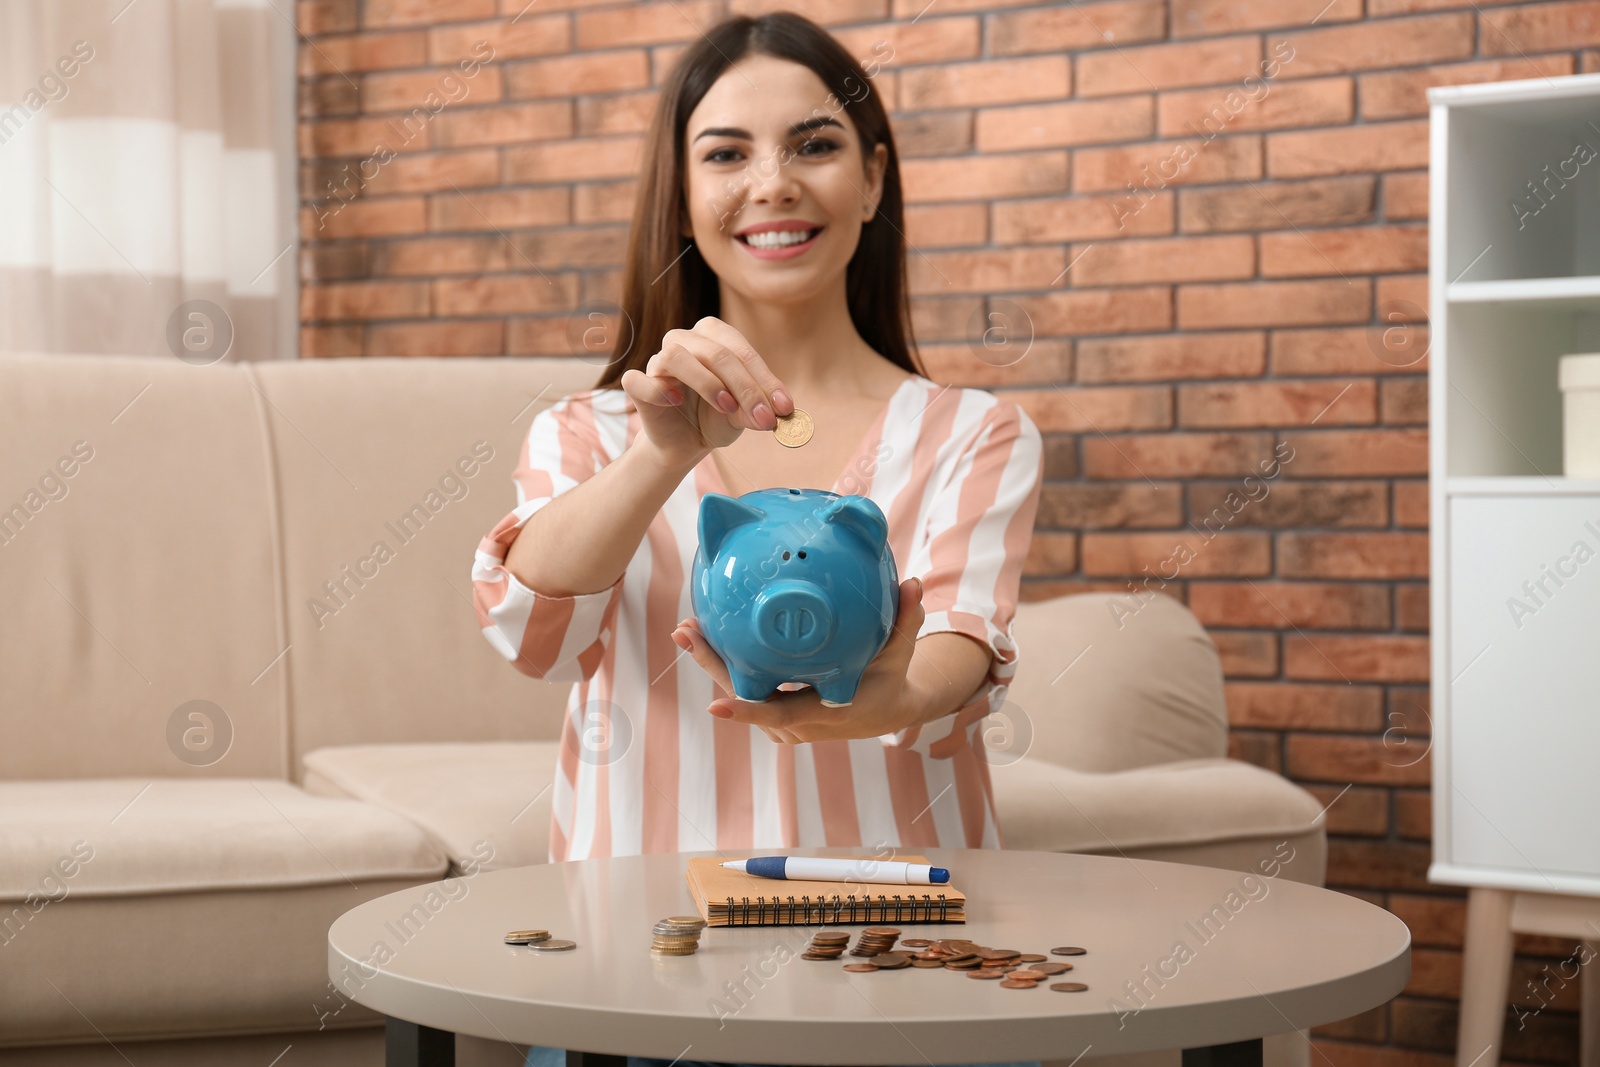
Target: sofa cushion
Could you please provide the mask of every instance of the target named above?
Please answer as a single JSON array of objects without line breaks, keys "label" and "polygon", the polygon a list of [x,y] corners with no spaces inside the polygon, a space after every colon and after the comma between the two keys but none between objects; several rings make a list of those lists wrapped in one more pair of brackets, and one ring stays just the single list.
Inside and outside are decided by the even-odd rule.
[{"label": "sofa cushion", "polygon": [[379,744],[325,747],[304,756],[304,786],[308,791],[326,796],[354,798],[387,808],[421,827],[459,870],[472,861],[490,870],[547,862],[552,790],[557,763],[558,741]]},{"label": "sofa cushion", "polygon": [[233,889],[347,884],[383,879],[409,879],[413,883],[443,876],[446,857],[417,827],[388,809],[351,800],[314,796],[284,781],[248,779],[195,780],[122,778],[72,781],[0,781],[0,901],[34,903],[57,896],[95,897]]},{"label": "sofa cushion", "polygon": [[1012,849],[1060,852],[1102,852],[1150,850],[1261,837],[1285,838],[1317,831],[1322,807],[1310,793],[1278,775],[1248,763],[1225,759],[1186,760],[1108,774],[1077,771],[1029,757],[990,770],[1004,847]]}]

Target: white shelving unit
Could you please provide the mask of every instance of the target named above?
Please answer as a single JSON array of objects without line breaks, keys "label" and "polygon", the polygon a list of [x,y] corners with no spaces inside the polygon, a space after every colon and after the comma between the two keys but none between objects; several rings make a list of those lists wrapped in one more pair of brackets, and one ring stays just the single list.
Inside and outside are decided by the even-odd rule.
[{"label": "white shelving unit", "polygon": [[[1500,1040],[1514,930],[1586,939],[1600,949],[1600,480],[1563,478],[1561,397],[1556,364],[1562,354],[1600,351],[1600,74],[1431,89],[1430,234],[1430,456],[1433,760],[1433,856],[1429,880],[1471,888],[1458,1060],[1463,1066]],[[1599,962],[1584,968],[1584,1063],[1600,1062]],[[1498,1047],[1478,1067],[1497,1063]]]}]

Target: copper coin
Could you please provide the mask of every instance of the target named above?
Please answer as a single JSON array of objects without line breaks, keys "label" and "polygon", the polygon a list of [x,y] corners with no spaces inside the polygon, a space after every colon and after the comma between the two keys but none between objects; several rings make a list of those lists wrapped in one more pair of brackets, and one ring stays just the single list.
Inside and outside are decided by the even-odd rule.
[{"label": "copper coin", "polygon": [[812,938],[813,942],[819,944],[847,944],[851,936],[847,933],[828,934],[822,933],[817,933]]},{"label": "copper coin", "polygon": [[879,969],[878,965],[871,963],[849,963],[844,965],[843,970],[851,972],[862,972],[875,971]]},{"label": "copper coin", "polygon": [[909,964],[913,967],[922,968],[941,968],[945,965],[941,961],[935,960],[931,960],[915,959]]},{"label": "copper coin", "polygon": [[925,948],[933,945],[934,943],[931,939],[921,938],[912,938],[910,939],[901,939],[900,944],[913,948]]},{"label": "copper coin", "polygon": [[988,971],[980,969],[975,969],[968,972],[967,977],[975,979],[986,980],[994,980],[1003,979],[1002,975],[995,971]]},{"label": "copper coin", "polygon": [[892,927],[866,927],[862,932],[866,934],[876,936],[899,937],[902,932],[900,929]]},{"label": "copper coin", "polygon": [[1002,988],[1023,989],[1029,989],[1033,988],[1038,984],[1036,981],[1020,980],[1020,981],[1007,978],[1001,981],[1000,985]]},{"label": "copper coin", "polygon": [[570,940],[560,940],[553,939],[531,943],[526,947],[539,951],[556,951],[569,950],[576,947],[576,943]]},{"label": "copper coin", "polygon": [[1066,992],[1078,992],[1085,991],[1089,988],[1086,984],[1078,982],[1061,982],[1054,983],[1049,986],[1052,990]]},{"label": "copper coin", "polygon": [[992,958],[1006,958],[1020,956],[1021,954],[1020,950],[1005,948],[991,948],[986,951],[992,954]]},{"label": "copper coin", "polygon": [[887,954],[880,954],[873,957],[868,961],[875,964],[882,969],[896,969],[909,966],[911,961],[905,957]]},{"label": "copper coin", "polygon": [[801,958],[807,960],[830,960],[838,957],[810,952],[805,952],[801,954]]},{"label": "copper coin", "polygon": [[946,961],[941,965],[948,969],[960,971],[976,971],[981,969],[976,963],[969,961],[958,962]]},{"label": "copper coin", "polygon": [[1031,963],[1044,962],[1049,958],[1046,955],[1034,953],[1025,953],[1020,956],[1020,961],[1026,963]]},{"label": "copper coin", "polygon": [[1008,968],[1013,965],[1013,961],[1006,959],[986,959],[980,961],[980,966],[984,968]]},{"label": "copper coin", "polygon": [[1067,963],[1049,962],[1044,963],[1035,963],[1030,966],[1032,970],[1039,972],[1047,976],[1052,976],[1073,969],[1071,964]]},{"label": "copper coin", "polygon": [[959,952],[957,953],[945,956],[946,962],[961,962],[980,959],[975,953],[971,952]]},{"label": "copper coin", "polygon": [[1086,954],[1086,949],[1079,947],[1057,947],[1050,950],[1052,954],[1067,956],[1077,956]]},{"label": "copper coin", "polygon": [[1037,971],[1030,968],[1019,968],[1008,971],[1007,976],[1012,979],[1031,980],[1037,981],[1049,976],[1043,972]]}]

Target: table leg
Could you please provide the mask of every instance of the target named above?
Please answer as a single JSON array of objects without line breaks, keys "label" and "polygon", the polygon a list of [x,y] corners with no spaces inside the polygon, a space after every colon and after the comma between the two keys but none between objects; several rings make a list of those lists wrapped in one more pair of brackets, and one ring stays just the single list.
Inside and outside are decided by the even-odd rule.
[{"label": "table leg", "polygon": [[1182,1067],[1263,1067],[1263,1044],[1260,1037],[1237,1042],[1200,1048],[1185,1049],[1182,1053]]},{"label": "table leg", "polygon": [[628,1057],[610,1054],[589,1053],[568,1049],[566,1053],[566,1067],[627,1067]]},{"label": "table leg", "polygon": [[455,1034],[390,1017],[386,1021],[386,1046],[385,1057],[386,1067],[455,1067]]}]

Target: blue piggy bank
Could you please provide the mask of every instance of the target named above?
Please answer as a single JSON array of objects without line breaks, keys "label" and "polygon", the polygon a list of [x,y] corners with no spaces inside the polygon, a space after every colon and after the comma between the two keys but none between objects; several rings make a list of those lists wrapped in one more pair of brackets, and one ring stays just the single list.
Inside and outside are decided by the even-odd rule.
[{"label": "blue piggy bank", "polygon": [[898,579],[883,512],[870,498],[813,489],[774,488],[753,491],[738,498],[710,492],[702,498],[698,518],[699,543],[691,575],[692,603],[703,635],[728,667],[737,697],[756,702],[770,698],[779,682],[802,682],[812,684],[825,706],[850,705],[866,667],[886,644],[898,612]]}]

